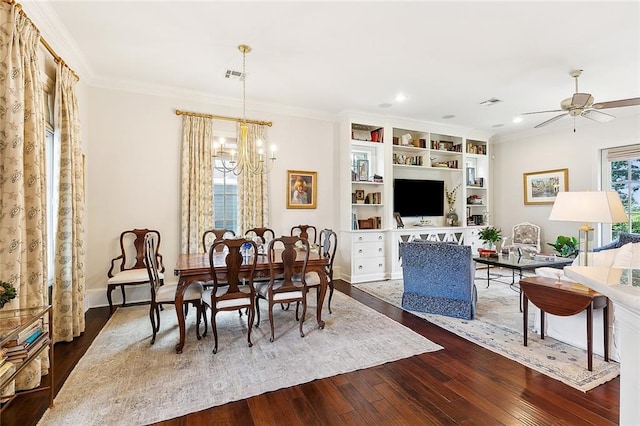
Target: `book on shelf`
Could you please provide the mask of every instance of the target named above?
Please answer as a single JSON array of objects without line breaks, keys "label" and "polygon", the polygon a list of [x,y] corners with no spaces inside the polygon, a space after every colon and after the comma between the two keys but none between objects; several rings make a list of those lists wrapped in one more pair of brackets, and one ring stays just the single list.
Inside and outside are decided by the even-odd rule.
[{"label": "book on shelf", "polygon": [[34,323],[26,329],[21,331],[14,339],[7,341],[4,345],[4,347],[9,348],[17,346],[26,342],[30,339],[34,340],[34,334],[41,333],[43,329],[43,322],[41,318],[40,320],[32,322]]},{"label": "book on shelf", "polygon": [[44,332],[38,336],[39,337],[27,346],[15,351],[8,353],[8,361],[19,364],[29,357],[36,353],[47,341],[48,332]]}]

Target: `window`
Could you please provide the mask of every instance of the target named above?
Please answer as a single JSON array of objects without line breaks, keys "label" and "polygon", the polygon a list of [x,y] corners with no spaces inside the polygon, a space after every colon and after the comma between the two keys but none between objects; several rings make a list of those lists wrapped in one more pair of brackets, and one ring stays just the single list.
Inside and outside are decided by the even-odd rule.
[{"label": "window", "polygon": [[53,124],[53,95],[51,90],[52,84],[45,85],[45,116],[46,120],[45,137],[45,168],[46,190],[47,240],[46,244],[47,260],[47,280],[49,288],[49,293],[51,298],[51,291],[55,278],[55,248],[57,228],[57,223],[59,196],[59,175],[60,145],[55,143]]},{"label": "window", "polygon": [[[238,192],[237,177],[232,173],[223,173],[215,168],[216,165],[221,166],[220,160],[211,160],[214,161],[213,180],[214,228],[225,228],[233,230],[237,233],[239,232],[237,219],[238,209]],[[235,145],[235,139],[231,139],[227,137],[225,140],[225,145]],[[214,143],[218,142],[222,136],[214,138]]]},{"label": "window", "polygon": [[634,145],[625,147],[607,149],[603,150],[602,160],[603,178],[603,189],[616,191],[619,195],[628,216],[628,222],[624,223],[619,223],[603,227],[603,242],[611,241],[616,238],[620,232],[631,232],[640,233],[640,145]]}]

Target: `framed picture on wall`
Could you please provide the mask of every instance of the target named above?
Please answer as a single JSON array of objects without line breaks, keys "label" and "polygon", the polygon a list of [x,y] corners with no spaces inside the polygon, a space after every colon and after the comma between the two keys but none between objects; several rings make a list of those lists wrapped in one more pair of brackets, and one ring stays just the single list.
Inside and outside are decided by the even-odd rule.
[{"label": "framed picture on wall", "polygon": [[311,171],[289,170],[287,172],[287,208],[292,209],[315,209],[317,206],[317,172]]},{"label": "framed picture on wall", "polygon": [[523,174],[524,196],[524,205],[553,204],[558,193],[562,191],[568,191],[568,169],[560,169],[526,173]]}]

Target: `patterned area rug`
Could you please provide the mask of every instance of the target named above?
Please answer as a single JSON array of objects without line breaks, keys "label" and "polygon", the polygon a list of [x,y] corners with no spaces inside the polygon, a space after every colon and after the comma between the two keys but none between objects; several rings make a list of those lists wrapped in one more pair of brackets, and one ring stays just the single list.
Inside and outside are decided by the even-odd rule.
[{"label": "patterned area rug", "polygon": [[318,329],[315,319],[315,295],[310,293],[309,308],[304,325],[305,337],[301,338],[293,307],[286,312],[279,307],[274,310],[275,324],[275,341],[271,343],[266,303],[261,303],[262,321],[259,328],[252,332],[253,347],[249,348],[246,341],[246,316],[239,317],[237,312],[218,313],[219,346],[217,355],[212,354],[213,337],[211,333],[198,342],[195,337],[195,310],[189,313],[186,343],[183,354],[177,355],[174,349],[179,334],[175,310],[165,309],[161,314],[161,328],[154,345],[150,346],[151,327],[146,306],[118,309],[70,375],[55,400],[54,409],[48,408],[39,425],[90,425],[149,424],[271,391],[393,361],[442,348],[409,329],[336,290],[332,302],[332,315],[325,309],[322,316],[326,323],[324,330]]},{"label": "patterned area rug", "polygon": [[[409,311],[470,341],[560,381],[568,385],[585,392],[619,376],[619,364],[613,361],[605,362],[603,358],[597,355],[593,356],[593,372],[588,372],[586,351],[547,337],[543,340],[533,330],[533,314],[530,309],[528,340],[528,347],[523,346],[522,325],[522,314],[519,309],[519,291],[508,285],[511,281],[511,271],[502,270],[503,277],[499,278],[501,282],[492,281],[488,289],[486,286],[486,269],[477,271],[476,284],[478,291],[477,316],[475,320],[465,320],[438,315]],[[401,308],[403,288],[402,280],[391,280],[353,285],[355,287],[391,304]]]}]

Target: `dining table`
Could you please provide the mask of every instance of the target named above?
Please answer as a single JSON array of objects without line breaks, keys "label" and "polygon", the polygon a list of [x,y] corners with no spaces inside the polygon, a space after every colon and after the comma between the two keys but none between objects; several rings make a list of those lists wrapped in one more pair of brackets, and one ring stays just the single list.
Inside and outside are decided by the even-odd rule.
[{"label": "dining table", "polygon": [[[182,353],[185,341],[185,317],[183,307],[185,289],[193,282],[204,282],[212,280],[209,253],[186,253],[179,256],[173,273],[178,277],[175,299],[175,309],[178,320],[180,334],[179,341],[176,345],[176,353]],[[317,272],[320,279],[320,285],[318,289],[317,311],[316,315],[318,327],[323,330],[325,324],[322,318],[322,308],[328,284],[328,279],[326,268],[329,262],[329,258],[322,255],[317,250],[310,250],[305,273]],[[267,254],[258,253],[254,275],[254,279],[259,278],[270,278],[270,267]],[[224,279],[225,272],[227,267],[225,262],[226,252],[215,252],[213,259],[214,267],[218,278]],[[239,272],[240,277],[248,278],[253,254],[245,258]],[[281,250],[275,250],[274,273],[279,274],[285,272],[281,259]],[[296,249],[297,255],[295,266],[302,268],[305,254],[304,250]]]}]

